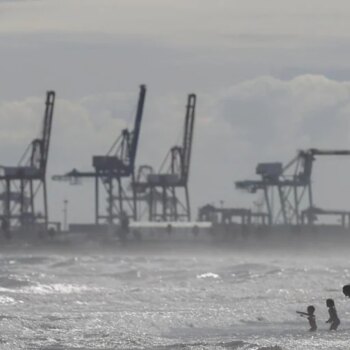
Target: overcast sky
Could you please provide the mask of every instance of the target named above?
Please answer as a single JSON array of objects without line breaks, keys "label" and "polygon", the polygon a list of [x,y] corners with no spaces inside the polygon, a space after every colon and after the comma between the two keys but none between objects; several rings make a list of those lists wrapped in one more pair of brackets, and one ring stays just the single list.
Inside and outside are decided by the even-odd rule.
[{"label": "overcast sky", "polygon": [[[0,137],[0,165],[15,165],[27,145],[40,129],[45,92],[51,88],[57,92],[48,175],[65,172],[73,168],[90,169],[92,155],[105,153],[124,127],[132,122],[139,85],[145,83],[148,89],[137,163],[159,166],[169,147],[178,141],[182,127],[187,93],[195,92],[198,96],[198,104],[191,174],[191,188],[193,209],[208,202],[218,204],[221,199],[227,206],[250,207],[255,197],[234,190],[234,181],[254,177],[256,163],[264,161],[280,161],[286,163],[293,158],[297,150],[308,147],[335,148],[350,148],[350,1],[308,0],[244,0],[173,0],[0,0]],[[350,159],[318,159],[314,175],[316,205],[326,208],[350,210],[347,192],[349,187]],[[92,182],[73,188],[66,184],[49,181],[51,218],[62,221],[63,199],[68,198],[70,221],[93,221]]]}]

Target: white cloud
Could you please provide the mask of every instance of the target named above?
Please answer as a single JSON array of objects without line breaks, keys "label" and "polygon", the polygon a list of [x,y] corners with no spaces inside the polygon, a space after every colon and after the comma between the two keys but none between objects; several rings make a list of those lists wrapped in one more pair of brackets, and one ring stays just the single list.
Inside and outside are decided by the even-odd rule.
[{"label": "white cloud", "polygon": [[292,148],[313,146],[328,147],[344,147],[349,143],[347,109],[349,108],[350,86],[349,82],[340,82],[329,80],[323,76],[303,75],[288,81],[284,81],[270,77],[263,77],[235,85],[218,98],[218,113],[230,123],[250,144],[256,146],[268,156],[273,156],[284,153]]}]

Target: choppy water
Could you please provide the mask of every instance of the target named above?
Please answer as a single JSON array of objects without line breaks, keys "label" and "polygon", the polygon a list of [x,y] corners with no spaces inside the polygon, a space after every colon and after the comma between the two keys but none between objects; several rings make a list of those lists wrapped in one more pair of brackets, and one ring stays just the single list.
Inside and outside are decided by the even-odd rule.
[{"label": "choppy water", "polygon": [[[248,249],[240,252],[217,248],[192,249],[187,247],[186,253],[179,248],[149,249],[143,252],[139,249],[125,251],[121,248],[96,249],[92,246],[84,251],[61,248],[52,253],[43,248],[36,252],[32,249],[3,249],[0,255],[0,348],[5,349],[232,349],[270,350],[291,349],[350,349],[350,301],[341,294],[341,285],[350,282],[349,254],[332,251],[318,252],[316,256],[310,252],[300,253],[252,252]],[[338,332],[330,333],[326,324],[327,312],[324,300],[329,297],[334,298],[342,323]],[[313,334],[309,334],[307,321],[296,314],[295,310],[304,310],[308,304],[315,304],[319,330]]]}]

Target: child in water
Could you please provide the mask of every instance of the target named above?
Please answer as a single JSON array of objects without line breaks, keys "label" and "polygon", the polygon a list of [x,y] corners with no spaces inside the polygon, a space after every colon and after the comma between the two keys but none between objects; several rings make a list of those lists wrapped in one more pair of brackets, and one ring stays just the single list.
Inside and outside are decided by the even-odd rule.
[{"label": "child in water", "polygon": [[347,284],[349,285],[345,285],[343,288],[343,291],[344,295],[350,298],[350,284]]},{"label": "child in water", "polygon": [[301,316],[307,316],[308,322],[309,320],[310,327],[309,331],[312,332],[316,331],[317,330],[316,319],[314,312],[315,312],[315,307],[312,305],[311,305],[307,307],[307,312],[303,312],[297,311],[297,313]]},{"label": "child in water", "polygon": [[326,301],[326,305],[327,305],[330,317],[326,322],[327,323],[331,323],[330,330],[337,330],[338,327],[340,323],[340,321],[338,317],[337,312],[335,308],[335,304],[333,299],[327,299]]}]

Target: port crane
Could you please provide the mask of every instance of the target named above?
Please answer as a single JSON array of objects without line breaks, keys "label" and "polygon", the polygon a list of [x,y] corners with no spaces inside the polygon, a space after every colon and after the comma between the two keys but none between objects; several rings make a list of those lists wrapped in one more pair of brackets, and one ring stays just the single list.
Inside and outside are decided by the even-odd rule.
[{"label": "port crane", "polygon": [[[347,212],[330,210],[322,210],[314,206],[312,183],[312,178],[313,164],[317,156],[350,156],[350,150],[324,150],[313,148],[298,151],[296,157],[284,166],[281,162],[267,163],[261,163],[256,166],[256,173],[262,177],[258,180],[245,180],[235,182],[236,188],[245,190],[251,193],[255,193],[258,191],[263,191],[265,206],[267,210],[269,224],[282,223],[286,225],[298,225],[304,223],[306,217],[309,223],[315,222],[317,214],[341,215],[343,217],[347,216]],[[276,189],[279,202],[277,209],[273,208],[273,200]],[[305,197],[307,204],[304,210],[300,209],[302,202]]]},{"label": "port crane", "polygon": [[190,199],[188,185],[192,148],[195,117],[196,101],[196,94],[189,94],[187,98],[182,145],[173,146],[168,153],[166,158],[163,163],[165,170],[164,172],[154,173],[153,168],[149,166],[142,166],[139,170],[139,178],[134,184],[135,189],[139,194],[139,199],[147,203],[148,209],[148,221],[191,221],[191,216]]},{"label": "port crane", "polygon": [[[92,162],[93,170],[89,171],[80,171],[75,168],[63,175],[57,175],[53,176],[53,180],[58,181],[68,181],[74,184],[85,178],[93,179],[95,184],[94,188],[95,198],[95,224],[98,225],[104,223],[112,224],[115,219],[121,220],[125,216],[134,220],[137,220],[137,213],[136,192],[131,185],[131,194],[128,190],[127,181],[133,183],[135,180],[135,163],[137,152],[146,95],[146,85],[141,85],[140,87],[136,113],[134,121],[134,126],[132,130],[124,129],[112,145],[106,155],[96,155],[92,157]],[[100,190],[101,184],[106,191],[107,195],[107,206],[106,211],[101,211],[100,198]]]},{"label": "port crane", "polygon": [[[20,160],[17,166],[0,166],[0,179],[3,186],[3,190],[0,196],[2,203],[2,211],[1,218],[8,228],[14,225],[24,226],[27,228],[34,225],[40,225],[47,231],[49,218],[48,209],[48,199],[46,178],[46,174],[49,152],[53,116],[55,100],[55,91],[48,91],[46,95],[45,109],[42,127],[40,136],[32,141],[27,148]],[[42,192],[42,211],[38,209],[38,199],[39,192]]]}]

